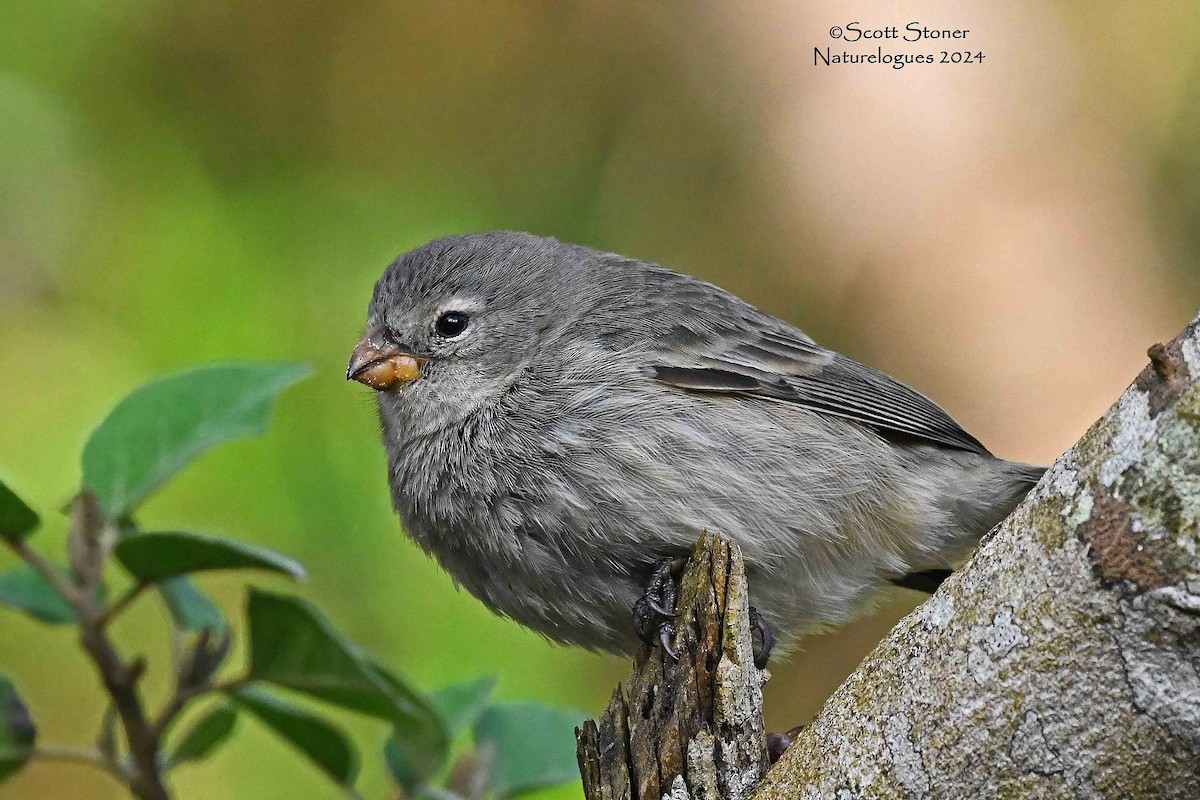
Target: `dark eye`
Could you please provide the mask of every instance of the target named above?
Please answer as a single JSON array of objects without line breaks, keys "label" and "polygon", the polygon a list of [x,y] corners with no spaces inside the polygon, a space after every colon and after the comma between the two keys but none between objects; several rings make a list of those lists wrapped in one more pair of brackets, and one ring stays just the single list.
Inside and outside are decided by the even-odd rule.
[{"label": "dark eye", "polygon": [[436,333],[445,338],[453,338],[463,333],[466,329],[470,320],[466,313],[451,311],[443,314],[438,318],[435,324]]}]

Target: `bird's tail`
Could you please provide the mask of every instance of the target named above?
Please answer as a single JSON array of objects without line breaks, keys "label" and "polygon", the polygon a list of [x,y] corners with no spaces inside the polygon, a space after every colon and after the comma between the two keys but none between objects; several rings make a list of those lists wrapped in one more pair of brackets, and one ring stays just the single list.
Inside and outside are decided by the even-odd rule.
[{"label": "bird's tail", "polygon": [[954,488],[946,493],[950,503],[947,508],[954,522],[955,534],[945,540],[943,549],[933,563],[915,563],[916,571],[889,580],[896,585],[929,593],[934,592],[951,572],[950,567],[968,554],[982,536],[1012,513],[1045,472],[1047,468],[996,459],[967,472],[956,472]]},{"label": "bird's tail", "polygon": [[976,473],[960,495],[954,512],[964,530],[974,532],[974,539],[981,537],[1008,516],[1023,500],[1045,472],[1047,468],[1016,462],[1011,462],[998,459],[981,473]]}]

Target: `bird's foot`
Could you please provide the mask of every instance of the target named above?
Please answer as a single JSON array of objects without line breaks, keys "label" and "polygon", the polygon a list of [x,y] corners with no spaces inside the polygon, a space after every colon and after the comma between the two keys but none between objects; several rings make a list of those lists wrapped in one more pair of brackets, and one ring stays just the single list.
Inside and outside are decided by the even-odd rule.
[{"label": "bird's foot", "polygon": [[905,588],[933,595],[953,572],[948,569],[933,569],[909,573],[905,575],[891,579],[892,584]]},{"label": "bird's foot", "polygon": [[686,563],[686,558],[660,560],[651,576],[643,594],[633,607],[633,622],[639,638],[651,646],[657,641],[672,660],[678,660],[678,656],[671,643],[675,632],[674,620],[678,589],[676,582]]},{"label": "bird's foot", "polygon": [[805,726],[797,726],[784,733],[766,733],[766,740],[768,755],[771,764],[775,764],[792,743],[797,735],[803,730]]},{"label": "bird's foot", "polygon": [[[666,654],[674,660],[679,660],[672,644],[675,628],[674,622],[678,591],[677,580],[686,564],[686,558],[663,559],[658,563],[650,578],[643,594],[633,607],[633,624],[640,639],[651,645],[658,641]],[[755,607],[751,606],[749,610],[749,619],[753,634],[757,634],[754,644],[754,664],[759,669],[765,669],[776,640],[765,620]]]},{"label": "bird's foot", "polygon": [[765,669],[775,642],[775,638],[765,620],[755,607],[751,606],[749,610],[749,621],[751,626],[752,634],[759,633],[758,646],[754,647],[754,663],[757,669]]}]

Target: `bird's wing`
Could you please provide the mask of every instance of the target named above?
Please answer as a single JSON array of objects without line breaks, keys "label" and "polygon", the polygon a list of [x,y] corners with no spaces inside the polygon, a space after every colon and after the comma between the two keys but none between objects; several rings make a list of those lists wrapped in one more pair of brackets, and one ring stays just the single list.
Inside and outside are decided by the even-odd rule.
[{"label": "bird's wing", "polygon": [[897,434],[957,449],[988,455],[986,448],[929,399],[883,373],[816,344],[801,331],[717,288],[673,273],[663,279],[652,305],[658,307],[659,319],[668,324],[647,343],[650,371],[658,381],[684,390],[756,397],[795,403],[818,412],[847,418],[885,434]]}]

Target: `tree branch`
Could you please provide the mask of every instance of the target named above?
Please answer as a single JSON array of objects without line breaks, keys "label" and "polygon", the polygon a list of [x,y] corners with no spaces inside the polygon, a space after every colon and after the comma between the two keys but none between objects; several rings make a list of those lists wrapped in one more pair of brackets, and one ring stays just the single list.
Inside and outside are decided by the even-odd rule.
[{"label": "tree branch", "polygon": [[[163,781],[161,767],[158,761],[158,738],[147,717],[137,687],[144,668],[142,660],[125,663],[108,637],[105,628],[106,616],[96,606],[91,588],[103,568],[102,562],[111,548],[104,543],[103,521],[94,494],[83,491],[75,501],[72,529],[72,561],[74,570],[81,585],[76,598],[79,621],[79,638],[81,645],[94,664],[109,695],[124,730],[132,765],[127,777],[130,790],[141,800],[168,800],[169,794]],[[101,559],[101,563],[93,563],[92,559]]]}]

